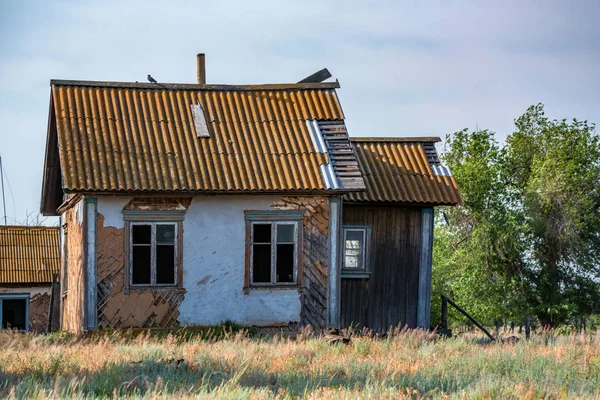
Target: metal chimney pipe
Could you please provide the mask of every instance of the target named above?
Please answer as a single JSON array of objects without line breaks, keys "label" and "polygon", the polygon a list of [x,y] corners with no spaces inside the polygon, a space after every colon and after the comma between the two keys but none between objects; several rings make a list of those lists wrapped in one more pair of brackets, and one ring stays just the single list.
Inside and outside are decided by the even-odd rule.
[{"label": "metal chimney pipe", "polygon": [[203,53],[198,53],[197,56],[197,83],[202,85],[206,84],[206,80],[205,61],[205,54]]}]

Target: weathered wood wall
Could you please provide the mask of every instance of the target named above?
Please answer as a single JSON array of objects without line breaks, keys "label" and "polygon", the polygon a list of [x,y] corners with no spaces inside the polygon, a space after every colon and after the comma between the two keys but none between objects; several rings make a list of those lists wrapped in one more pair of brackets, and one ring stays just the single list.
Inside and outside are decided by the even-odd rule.
[{"label": "weathered wood wall", "polygon": [[419,273],[421,242],[421,219],[422,209],[417,207],[350,205],[346,202],[343,209],[343,225],[366,225],[372,228],[369,250],[371,274],[369,278],[342,278],[341,295],[341,327],[351,326],[368,327],[378,331],[386,331],[390,326],[405,325],[416,328],[417,316]]},{"label": "weathered wood wall", "polygon": [[296,197],[283,197],[281,201],[273,204],[273,208],[284,210],[298,210],[305,209],[306,211],[303,223],[303,252],[301,284],[301,302],[302,306],[301,315],[301,323],[311,325],[316,328],[325,328],[327,324],[327,294],[328,272],[328,244],[329,212],[328,197],[316,196],[307,197],[298,196]]},{"label": "weathered wood wall", "polygon": [[48,327],[50,306],[50,299],[51,297],[49,293],[40,293],[31,297],[29,301],[29,329],[34,332],[39,333],[44,333],[48,331]]},{"label": "weathered wood wall", "polygon": [[61,328],[75,333],[79,333],[83,331],[84,289],[84,260],[83,213],[83,200],[64,211],[64,217],[66,240],[65,258],[61,264],[62,274],[62,279],[66,281],[66,290],[63,289],[63,296],[61,323]]}]

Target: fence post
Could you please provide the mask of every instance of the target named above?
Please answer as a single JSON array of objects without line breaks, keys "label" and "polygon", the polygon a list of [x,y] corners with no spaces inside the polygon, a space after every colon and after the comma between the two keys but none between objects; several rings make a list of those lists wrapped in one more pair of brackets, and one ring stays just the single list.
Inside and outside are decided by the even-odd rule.
[{"label": "fence post", "polygon": [[48,325],[47,332],[54,332],[60,329],[60,286],[59,281],[58,274],[54,273],[52,276],[51,292],[50,297],[50,301],[48,319]]},{"label": "fence post", "polygon": [[441,295],[442,304],[441,315],[442,324],[442,328],[445,333],[448,329],[447,316],[448,309],[447,300],[445,296]]}]

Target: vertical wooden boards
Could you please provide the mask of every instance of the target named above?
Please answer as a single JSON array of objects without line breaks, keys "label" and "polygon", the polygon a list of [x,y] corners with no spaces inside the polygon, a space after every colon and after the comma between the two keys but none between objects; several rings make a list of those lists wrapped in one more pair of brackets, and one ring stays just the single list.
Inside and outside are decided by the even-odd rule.
[{"label": "vertical wooden boards", "polygon": [[343,213],[343,225],[367,225],[371,227],[371,239],[369,249],[371,275],[369,279],[342,278],[341,299],[341,326],[346,328],[349,324],[369,327],[380,332],[384,331],[393,326],[406,325],[410,327],[417,327],[419,283],[419,269],[421,265],[421,253],[423,236],[421,228],[422,222],[422,208],[404,206],[356,205],[344,204]]},{"label": "vertical wooden boards", "polygon": [[422,225],[421,252],[419,272],[419,286],[418,299],[417,326],[425,329],[429,329],[430,325],[431,284],[432,262],[433,228],[433,208],[424,208],[422,211]]},{"label": "vertical wooden boards", "polygon": [[369,327],[368,319],[369,293],[369,280],[362,278],[341,278],[341,300],[340,327],[350,327],[360,329],[364,327]]}]

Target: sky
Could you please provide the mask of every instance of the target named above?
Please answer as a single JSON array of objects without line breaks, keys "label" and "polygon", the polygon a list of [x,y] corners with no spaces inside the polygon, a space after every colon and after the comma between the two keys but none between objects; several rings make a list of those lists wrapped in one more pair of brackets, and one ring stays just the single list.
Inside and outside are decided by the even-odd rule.
[{"label": "sky", "polygon": [[[23,223],[28,215],[34,220],[39,209],[51,79],[126,81],[144,81],[148,72],[160,82],[196,83],[196,53],[206,52],[207,83],[242,84],[295,82],[326,66],[340,82],[339,94],[350,136],[441,136],[469,127],[495,130],[500,141],[513,131],[513,121],[532,104],[545,103],[547,117],[600,121],[600,2],[592,0],[446,1],[337,1],[321,0],[183,1],[113,0],[91,1],[27,1],[0,0],[0,149],[5,175],[8,224]],[[57,219],[49,218],[44,224],[55,224]]]}]

